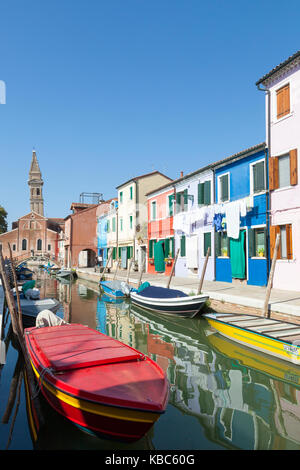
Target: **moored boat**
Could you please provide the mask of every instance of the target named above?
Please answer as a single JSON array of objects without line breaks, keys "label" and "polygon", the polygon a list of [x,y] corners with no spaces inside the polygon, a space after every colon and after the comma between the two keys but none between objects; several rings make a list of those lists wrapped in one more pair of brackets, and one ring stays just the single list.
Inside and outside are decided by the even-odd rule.
[{"label": "moored boat", "polygon": [[73,274],[71,269],[62,268],[57,271],[56,272],[56,276],[60,278],[67,279],[69,279],[68,280],[73,278]]},{"label": "moored boat", "polygon": [[79,324],[61,324],[63,325],[40,328],[30,328],[25,330],[25,339],[33,370],[40,383],[42,393],[55,410],[79,426],[93,433],[129,441],[136,441],[146,433],[165,410],[168,398],[168,383],[164,372],[153,360],[136,350],[95,330]]},{"label": "moored boat", "polygon": [[200,312],[209,297],[206,295],[202,295],[190,296],[179,290],[153,286],[148,286],[140,292],[131,292],[130,295],[132,303],[151,311],[162,314],[179,316],[183,317],[192,318]]},{"label": "moored boat", "polygon": [[256,350],[296,364],[300,364],[300,325],[262,317],[253,315],[216,313],[208,313],[204,315],[210,325],[220,334],[245,346],[252,348]]},{"label": "moored boat", "polygon": [[128,297],[130,293],[130,288],[126,282],[117,280],[112,280],[114,281],[100,281],[99,285],[106,295],[118,299]]}]

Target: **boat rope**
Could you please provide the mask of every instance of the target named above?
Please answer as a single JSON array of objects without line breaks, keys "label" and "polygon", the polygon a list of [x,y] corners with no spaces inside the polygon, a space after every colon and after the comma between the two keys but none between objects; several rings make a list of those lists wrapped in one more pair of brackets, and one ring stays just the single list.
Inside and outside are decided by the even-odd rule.
[{"label": "boat rope", "polygon": [[31,397],[33,399],[37,397],[41,389],[44,376],[46,372],[53,373],[53,369],[51,368],[44,368],[40,375],[39,374],[39,378],[33,394]]}]

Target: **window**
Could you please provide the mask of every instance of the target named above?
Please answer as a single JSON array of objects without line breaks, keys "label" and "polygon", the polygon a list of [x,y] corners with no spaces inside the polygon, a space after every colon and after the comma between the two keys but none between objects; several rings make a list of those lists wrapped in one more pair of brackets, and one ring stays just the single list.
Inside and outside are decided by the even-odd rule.
[{"label": "window", "polygon": [[181,236],[180,239],[180,256],[182,256],[182,257],[186,256],[186,238],[185,236]]},{"label": "window", "polygon": [[285,155],[285,156],[278,157],[278,187],[280,188],[290,186],[290,162],[289,155]]},{"label": "window", "polygon": [[27,249],[27,241],[28,240],[24,239],[22,241],[22,251],[26,251]]},{"label": "window", "polygon": [[229,237],[227,237],[227,233],[225,232],[217,232],[216,235],[216,256],[219,257],[229,257],[230,253],[230,248]]},{"label": "window", "polygon": [[51,251],[51,246],[52,245],[48,244],[48,251]]},{"label": "window", "polygon": [[261,160],[261,161],[251,164],[250,169],[251,173],[250,180],[251,189],[251,193],[257,193],[265,190],[265,164],[264,160]]},{"label": "window", "polygon": [[208,233],[204,233],[204,238],[203,255],[206,256],[209,247],[210,249],[210,255],[208,256],[211,256],[211,232],[206,232]]},{"label": "window", "polygon": [[42,249],[42,241],[43,240],[39,239],[37,241],[37,250],[41,251]]},{"label": "window", "polygon": [[149,242],[149,258],[153,258],[154,256],[154,246],[156,242],[156,240],[155,239],[151,239]]},{"label": "window", "polygon": [[133,188],[131,185],[130,190],[130,200],[134,199],[133,198]]},{"label": "window", "polygon": [[112,231],[115,232],[116,230],[116,219],[114,216],[112,219]]},{"label": "window", "polygon": [[229,173],[227,173],[218,177],[218,201],[220,202],[224,202],[229,201]]},{"label": "window", "polygon": [[297,185],[298,181],[298,164],[297,149],[293,149],[288,153],[280,156],[274,157],[269,157],[269,186],[270,190],[292,186]]},{"label": "window", "polygon": [[210,181],[206,181],[203,183],[199,183],[198,186],[198,205],[207,205],[211,204],[211,183]]},{"label": "window", "polygon": [[36,190],[36,193],[39,197],[40,193],[40,189],[38,187]]},{"label": "window", "polygon": [[123,203],[123,193],[121,190],[120,195],[120,203]]},{"label": "window", "polygon": [[110,220],[107,220],[107,233],[111,232],[110,231]]},{"label": "window", "polygon": [[156,220],[156,201],[152,201],[154,202],[151,202],[151,220]]},{"label": "window", "polygon": [[13,244],[12,248],[14,252],[15,250],[16,252],[16,244]]},{"label": "window", "polygon": [[127,246],[127,258],[130,259],[133,257],[133,246]]},{"label": "window", "polygon": [[176,213],[187,211],[188,207],[188,191],[186,188],[184,191],[178,192],[176,194]]},{"label": "window", "polygon": [[273,258],[276,240],[277,234],[281,235],[280,236],[280,242],[278,251],[277,255],[277,259],[293,259],[292,235],[292,224],[284,224],[286,225],[270,226],[270,244],[271,258]]},{"label": "window", "polygon": [[170,194],[172,195],[168,195],[167,202],[168,200],[168,215],[169,217],[173,216],[174,212],[174,207],[173,209],[174,198],[175,198],[174,194]]},{"label": "window", "polygon": [[131,230],[133,227],[133,217],[131,214],[129,217],[130,227]]},{"label": "window", "polygon": [[277,119],[279,119],[284,116],[290,113],[290,89],[289,84],[288,84],[277,90],[276,94],[277,100]]},{"label": "window", "polygon": [[267,241],[266,230],[264,227],[260,228],[249,229],[248,234],[248,245],[249,257],[266,257],[267,255]]},{"label": "window", "polygon": [[120,218],[120,231],[123,231],[123,218]]}]

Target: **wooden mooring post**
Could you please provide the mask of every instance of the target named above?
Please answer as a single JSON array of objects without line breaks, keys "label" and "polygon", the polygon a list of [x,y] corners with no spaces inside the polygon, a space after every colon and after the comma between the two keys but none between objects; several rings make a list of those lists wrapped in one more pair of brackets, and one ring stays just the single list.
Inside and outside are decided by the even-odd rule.
[{"label": "wooden mooring post", "polygon": [[133,258],[131,258],[128,269],[126,282],[128,285],[129,279],[129,278],[131,267],[133,262]]},{"label": "wooden mooring post", "polygon": [[209,246],[207,252],[203,267],[201,276],[198,287],[197,295],[200,295],[201,293],[204,280],[206,270],[209,256],[210,254],[210,248]]},{"label": "wooden mooring post", "polygon": [[269,304],[269,300],[273,283],[273,280],[275,269],[280,240],[280,234],[277,234],[276,239],[273,257],[267,287],[266,291],[266,295],[262,313],[264,318],[265,317],[269,317],[269,307],[268,309]]},{"label": "wooden mooring post", "polygon": [[108,268],[108,266],[110,262],[113,252],[113,248],[111,248],[109,255],[107,259],[106,265],[102,273],[101,274],[99,283],[100,282],[101,282]]},{"label": "wooden mooring post", "polygon": [[[34,376],[29,357],[27,351],[23,334],[23,325],[21,329],[19,318],[21,318],[22,323],[22,311],[17,312],[14,298],[7,275],[5,268],[2,252],[0,250],[0,273],[2,280],[3,287],[7,304],[10,314],[13,331],[17,338],[24,358],[24,363],[30,389],[31,396],[35,403],[35,406],[39,413],[41,420],[41,426],[45,422],[42,414],[39,402],[36,398],[36,390]],[[16,279],[14,264],[12,263],[11,269],[12,269],[14,279]],[[18,289],[17,283],[15,286],[16,290]]]},{"label": "wooden mooring post", "polygon": [[115,273],[113,279],[114,281],[116,278],[117,274],[120,264],[120,260],[118,260]]},{"label": "wooden mooring post", "polygon": [[176,263],[178,258],[180,249],[178,247],[177,251],[174,261],[171,272],[169,276],[168,282],[167,284],[167,288],[171,287],[170,286],[171,281],[174,274],[175,268]]},{"label": "wooden mooring post", "polygon": [[138,288],[139,288],[142,282],[142,277],[144,272],[145,266],[145,261],[144,261],[142,266],[141,269],[141,270],[138,283]]}]

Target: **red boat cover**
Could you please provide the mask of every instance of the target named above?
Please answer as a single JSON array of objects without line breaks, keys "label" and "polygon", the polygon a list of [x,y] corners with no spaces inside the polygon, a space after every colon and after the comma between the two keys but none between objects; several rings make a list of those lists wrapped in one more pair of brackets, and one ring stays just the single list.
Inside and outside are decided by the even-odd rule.
[{"label": "red boat cover", "polygon": [[56,327],[34,328],[26,330],[30,335],[29,339],[32,347],[37,357],[44,367],[50,368],[57,372],[98,365],[129,361],[143,359],[144,355],[124,344],[97,331],[81,325],[72,324],[70,325],[61,325]]}]

